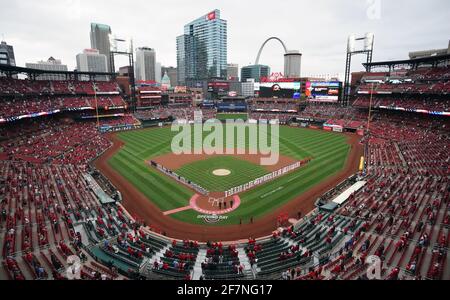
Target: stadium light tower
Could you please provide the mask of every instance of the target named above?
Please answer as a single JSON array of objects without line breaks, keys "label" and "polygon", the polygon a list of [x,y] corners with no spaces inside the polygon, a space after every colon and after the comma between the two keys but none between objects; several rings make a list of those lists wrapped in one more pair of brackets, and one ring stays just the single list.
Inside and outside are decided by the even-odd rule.
[{"label": "stadium light tower", "polygon": [[[366,68],[366,72],[370,72],[371,69],[369,64],[372,62],[373,55],[374,39],[374,33],[366,33],[365,37],[360,37],[358,38],[353,34],[348,37],[347,51],[346,66],[345,75],[344,90],[343,105],[348,107],[349,103],[351,90],[350,82],[351,70],[351,66],[352,56],[361,54],[366,55],[367,63]],[[362,49],[356,50],[356,41],[363,41],[364,45]]]},{"label": "stadium light tower", "polygon": [[[131,100],[131,110],[134,112],[136,108],[136,89],[135,85],[134,64],[134,53],[133,40],[130,38],[125,39],[117,38],[116,36],[110,35],[110,45],[111,43],[110,59],[111,73],[116,74],[115,69],[115,56],[118,55],[128,56],[129,60],[129,68],[130,66],[129,75],[130,82]],[[124,44],[126,45],[119,48],[119,43]]]}]

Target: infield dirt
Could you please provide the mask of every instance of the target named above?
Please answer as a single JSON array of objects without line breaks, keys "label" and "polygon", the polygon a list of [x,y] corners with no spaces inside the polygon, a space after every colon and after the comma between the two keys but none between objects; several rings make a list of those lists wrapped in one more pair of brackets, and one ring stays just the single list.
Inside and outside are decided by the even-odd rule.
[{"label": "infield dirt", "polygon": [[[358,171],[361,156],[363,155],[363,146],[359,143],[360,137],[353,134],[346,134],[348,142],[351,146],[350,152],[344,169],[337,174],[323,181],[300,195],[285,205],[275,210],[261,218],[255,220],[251,225],[248,220],[243,220],[242,224],[219,226],[198,225],[181,222],[163,214],[163,212],[144,195],[112,168],[107,163],[110,158],[125,145],[118,139],[114,133],[106,135],[113,142],[113,146],[94,162],[95,167],[99,170],[121,191],[123,199],[123,205],[133,216],[137,216],[145,221],[147,225],[154,225],[161,229],[168,237],[179,239],[188,239],[197,240],[202,242],[211,241],[232,241],[244,239],[251,237],[256,238],[269,235],[277,228],[277,217],[282,213],[289,213],[289,217],[293,218],[297,218],[299,212],[303,216],[307,214],[313,210],[315,201],[323,194],[339,183]],[[173,159],[170,163],[181,166],[189,162],[188,159],[195,161],[199,159],[194,157],[190,158],[184,158],[176,163]]]}]

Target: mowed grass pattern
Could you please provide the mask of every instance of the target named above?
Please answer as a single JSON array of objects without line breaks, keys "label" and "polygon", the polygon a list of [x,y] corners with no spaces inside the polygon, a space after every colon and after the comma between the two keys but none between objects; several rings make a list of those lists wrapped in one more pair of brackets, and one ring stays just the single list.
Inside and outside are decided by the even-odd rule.
[{"label": "mowed grass pattern", "polygon": [[[238,224],[241,218],[246,223],[250,217],[259,218],[292,200],[304,192],[326,179],[336,174],[344,168],[350,147],[345,136],[337,133],[289,127],[280,127],[280,154],[299,160],[309,157],[314,158],[308,165],[283,177],[256,188],[240,195],[242,202],[241,206],[235,211],[228,215],[228,220],[212,226],[231,224]],[[125,142],[125,146],[108,161],[110,165],[145,195],[163,211],[169,210],[188,205],[193,192],[148,166],[145,161],[157,156],[171,152],[171,140],[174,135],[169,128],[157,128],[118,133],[118,138]],[[199,224],[204,224],[202,220],[197,218],[198,213],[191,210],[170,215],[176,219],[190,223]],[[192,176],[208,177],[208,182],[213,185],[221,182],[216,176],[207,174],[210,166],[205,164],[205,173],[199,174],[199,165],[190,177],[194,180]],[[236,160],[234,157],[228,170]],[[221,164],[221,168],[226,168]],[[186,171],[182,168],[182,172]]]},{"label": "mowed grass pattern", "polygon": [[216,117],[217,119],[222,121],[229,120],[236,120],[240,119],[246,121],[248,118],[248,114],[244,113],[229,114],[225,113],[220,113],[216,115]]},{"label": "mowed grass pattern", "polygon": [[[259,165],[256,165],[247,161],[230,156],[225,156],[221,157],[215,157],[200,161],[195,162],[184,166],[180,169],[176,170],[176,173],[197,184],[210,191],[225,191],[229,189],[246,183],[257,178],[265,175],[269,172]],[[226,169],[232,172],[227,176],[217,176],[212,173],[218,169]]]}]

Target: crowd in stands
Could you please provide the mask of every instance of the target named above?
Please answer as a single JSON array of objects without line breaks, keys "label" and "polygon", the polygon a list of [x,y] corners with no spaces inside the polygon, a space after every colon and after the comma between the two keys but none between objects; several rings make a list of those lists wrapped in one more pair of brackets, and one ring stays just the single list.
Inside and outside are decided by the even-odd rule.
[{"label": "crowd in stands", "polygon": [[67,163],[78,164],[87,162],[95,157],[110,146],[110,142],[104,137],[100,135],[93,122],[73,123],[67,123],[60,121],[43,123],[41,128],[37,129],[33,127],[33,123],[19,127],[15,135],[11,135],[11,139],[0,142],[0,159],[16,161],[24,161],[32,163],[56,163],[60,164]]},{"label": "crowd in stands", "polygon": [[[362,93],[369,93],[373,91],[375,93],[389,93],[412,94],[440,94],[447,95],[450,91],[450,67],[445,67],[441,68],[421,68],[416,70],[412,70],[401,76],[396,75],[392,76],[385,75],[374,78],[370,73],[362,79],[362,83],[357,87],[357,92]],[[372,84],[371,80],[377,82]]]},{"label": "crowd in stands", "polygon": [[243,277],[244,266],[241,264],[238,256],[239,254],[236,248],[236,245],[232,244],[225,246],[220,242],[210,243],[207,243],[206,257],[202,265],[202,269],[205,279],[214,279],[218,280],[223,279],[235,279]]},{"label": "crowd in stands", "polygon": [[[409,96],[374,96],[372,99],[372,108],[379,108],[380,106],[396,108],[403,108],[409,110],[424,110],[442,112],[450,112],[450,105],[448,100],[430,97],[430,96]],[[361,107],[368,108],[371,101],[369,96],[358,96],[352,105],[356,107]]]},{"label": "crowd in stands", "polygon": [[120,88],[116,82],[104,82],[100,81],[96,82],[86,81],[73,81],[69,80],[65,81],[31,80],[23,80],[4,77],[0,77],[0,96],[25,96],[30,95],[34,96],[41,95],[60,95],[62,94],[67,95],[71,94],[81,95],[85,94],[89,95],[93,95],[96,93],[104,93],[119,94]]},{"label": "crowd in stands", "polygon": [[111,127],[117,126],[130,125],[134,125],[139,124],[139,122],[133,115],[129,114],[125,114],[125,115],[121,117],[101,118],[100,121],[100,126],[113,126]]},{"label": "crowd in stands", "polygon": [[305,109],[299,113],[300,118],[301,117],[319,119],[326,120],[330,118],[337,119],[343,119],[343,118],[360,120],[361,119],[367,118],[367,115],[362,115],[355,109],[351,107],[343,107],[335,105],[323,104],[316,104],[312,103],[307,105]]},{"label": "crowd in stands", "polygon": [[287,111],[293,112],[297,112],[299,108],[299,105],[294,103],[265,103],[255,102],[249,105],[249,109],[252,111],[274,111],[289,112]]},{"label": "crowd in stands", "polygon": [[447,82],[427,83],[389,83],[377,84],[373,86],[370,84],[361,85],[358,90],[358,92],[365,92],[370,93],[372,92],[381,94],[382,93],[389,93],[412,94],[448,94],[450,91],[450,83],[448,80]]},{"label": "crowd in stands", "polygon": [[119,107],[123,108],[127,106],[122,97],[120,96],[98,96],[97,99],[93,97],[73,96],[67,97],[63,97],[43,96],[45,97],[29,98],[0,99],[0,119],[4,119],[26,115],[46,112],[70,110],[90,109],[93,110],[98,106],[99,109],[109,109]]},{"label": "crowd in stands", "polygon": [[[364,173],[366,184],[364,188],[352,194],[346,203],[332,213],[326,212],[314,214],[301,222],[300,229],[304,228],[307,235],[318,241],[333,242],[333,237],[329,236],[330,230],[345,233],[345,237],[331,248],[326,260],[314,266],[301,266],[300,270],[287,266],[281,273],[281,279],[315,280],[320,279],[367,279],[367,269],[370,263],[365,260],[373,254],[381,258],[381,270],[380,279],[440,279],[448,277],[448,247],[450,212],[450,157],[449,152],[450,146],[449,121],[441,117],[428,117],[418,114],[393,113],[385,112],[373,115],[369,131],[362,140],[366,147],[366,168]],[[350,224],[331,226],[326,223],[337,219],[349,218]],[[294,229],[295,235],[289,236],[289,241],[298,239],[299,230]],[[324,224],[321,229],[311,226],[318,221]],[[300,239],[299,248],[305,247],[304,240]],[[284,249],[281,254],[289,256]],[[312,250],[306,245],[307,250]]]},{"label": "crowd in stands", "polygon": [[214,109],[198,108],[190,106],[180,107],[158,106],[152,109],[142,110],[138,110],[133,114],[137,119],[145,121],[152,120],[163,120],[171,117],[176,120],[183,120],[194,121],[194,113],[197,111],[201,111],[203,120],[212,119],[216,117],[216,110]]},{"label": "crowd in stands", "polygon": [[[119,89],[116,82],[91,82],[81,81],[77,82],[73,81],[36,81],[11,79],[0,77],[0,119],[4,119],[26,115],[48,112],[90,108],[94,110],[97,106],[101,109],[108,109],[118,107],[126,107],[126,104],[122,97],[119,93]],[[98,97],[94,97],[95,91],[100,95]]]},{"label": "crowd in stands", "polygon": [[[7,272],[10,279],[45,279],[51,277],[55,279],[61,279],[65,277],[64,267],[68,266],[66,261],[69,256],[77,255],[82,262],[86,262],[88,256],[80,247],[81,237],[74,227],[75,222],[87,222],[92,218],[96,220],[96,231],[101,233],[102,228],[109,233],[118,232],[129,228],[131,223],[124,215],[121,208],[114,205],[102,206],[93,194],[83,176],[85,171],[82,166],[69,164],[61,165],[37,165],[26,162],[0,161],[0,190],[2,195],[0,205],[1,216],[0,221],[0,227],[5,230],[1,234],[1,250]],[[101,271],[91,261],[91,267],[85,266],[92,273],[95,268],[97,273],[105,274],[105,270]]]},{"label": "crowd in stands", "polygon": [[167,119],[170,115],[170,111],[166,108],[162,106],[156,106],[155,108],[151,109],[141,110],[137,110],[134,114],[134,115],[137,119],[145,121],[152,120],[163,120]]},{"label": "crowd in stands", "polygon": [[168,276],[172,276],[181,279],[187,280],[191,280],[191,273],[195,264],[199,250],[198,242],[194,241],[185,240],[180,243],[174,239],[170,248],[166,250],[163,257],[161,257],[159,261],[155,260],[152,267],[152,272],[163,275]]},{"label": "crowd in stands", "polygon": [[253,112],[249,114],[249,118],[251,119],[258,120],[279,120],[279,122],[283,124],[286,124],[297,115],[290,113],[263,113]]},{"label": "crowd in stands", "polygon": [[416,80],[435,80],[450,79],[450,67],[442,67],[438,68],[420,68],[416,70],[413,70],[408,72],[408,76]]},{"label": "crowd in stands", "polygon": [[[0,126],[0,239],[2,266],[9,279],[66,279],[67,258],[75,254],[82,261],[81,279],[108,280],[124,277],[135,279],[141,276],[191,280],[196,264],[201,265],[202,279],[244,279],[248,262],[257,278],[271,278],[289,280],[362,279],[367,277],[368,258],[374,254],[382,259],[381,279],[448,279],[448,260],[450,213],[450,124],[446,119],[418,114],[401,114],[377,111],[372,117],[370,127],[361,140],[365,147],[365,170],[359,175],[367,182],[362,189],[352,194],[346,202],[334,211],[315,210],[296,224],[275,231],[271,237],[258,240],[251,238],[244,245],[215,243],[200,244],[195,241],[171,241],[150,233],[143,222],[136,221],[119,204],[100,204],[84,176],[89,169],[86,164],[112,145],[98,130],[95,119],[84,122],[51,118],[39,118]],[[54,107],[55,102],[67,108],[90,104],[91,97],[48,96],[52,94],[81,93],[116,93],[116,83],[57,82],[28,82],[1,78],[0,89],[3,94],[34,95],[43,101],[28,101],[6,98],[10,106],[2,105],[0,111],[1,116]],[[310,104],[296,116],[325,120],[329,123],[358,127],[366,126],[367,110],[319,104]],[[118,118],[100,118],[101,125],[117,125],[155,118],[193,119],[195,107],[170,108],[159,106],[152,110],[144,110]],[[420,80],[440,80],[448,77],[448,70],[430,71],[420,70],[409,74]],[[376,102],[403,105],[407,102],[430,107],[428,102],[407,97],[387,97]],[[251,112],[250,119],[277,119],[286,123],[295,115]],[[100,105],[118,104],[122,97],[101,95]],[[215,118],[216,109],[202,109],[204,119]],[[82,236],[74,224],[81,225],[87,236]],[[448,108],[448,100],[440,100],[439,107]],[[364,102],[358,98],[355,104]]]}]

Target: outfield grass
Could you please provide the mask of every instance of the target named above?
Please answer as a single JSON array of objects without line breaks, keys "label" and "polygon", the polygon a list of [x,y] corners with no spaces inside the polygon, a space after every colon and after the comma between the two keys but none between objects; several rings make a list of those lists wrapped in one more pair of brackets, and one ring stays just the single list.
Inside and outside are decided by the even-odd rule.
[{"label": "outfield grass", "polygon": [[[217,225],[232,224],[237,224],[241,218],[245,223],[250,217],[259,218],[288,202],[307,190],[340,171],[344,168],[350,148],[344,135],[330,132],[311,130],[300,128],[280,127],[280,154],[299,160],[309,157],[314,158],[308,165],[287,175],[244,193],[240,195],[242,203],[238,209],[230,214],[228,220]],[[118,133],[118,138],[124,142],[125,146],[109,160],[109,164],[160,208],[164,211],[186,206],[193,193],[187,188],[146,165],[145,161],[157,156],[171,152],[170,146],[171,140],[174,135],[169,128],[156,128],[143,130]],[[219,179],[210,173],[211,169],[223,168],[245,172],[245,176],[257,178],[262,167],[253,165],[255,173],[250,172],[250,165],[241,169],[236,158],[223,157],[218,160],[213,158],[202,162],[193,163],[178,171],[195,182],[192,176],[198,176],[209,185],[213,187],[221,185],[227,187],[232,184],[223,179]],[[189,223],[204,224],[202,220],[196,218],[197,212],[189,210],[171,215],[170,217]]]},{"label": "outfield grass", "polygon": [[222,121],[229,120],[236,120],[240,119],[246,121],[248,118],[248,114],[244,113],[228,114],[230,113],[218,113],[216,117],[217,119]]}]

